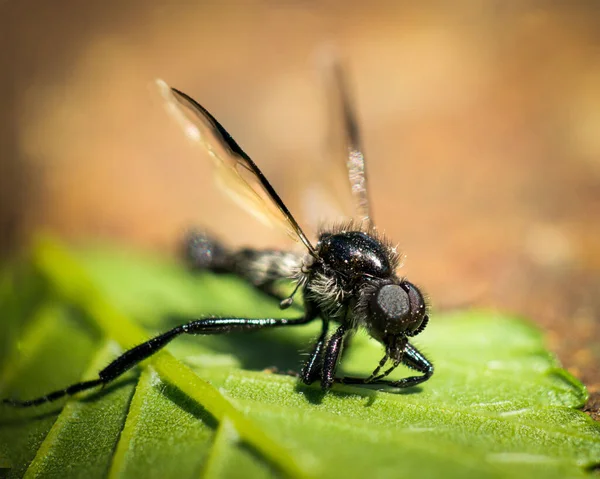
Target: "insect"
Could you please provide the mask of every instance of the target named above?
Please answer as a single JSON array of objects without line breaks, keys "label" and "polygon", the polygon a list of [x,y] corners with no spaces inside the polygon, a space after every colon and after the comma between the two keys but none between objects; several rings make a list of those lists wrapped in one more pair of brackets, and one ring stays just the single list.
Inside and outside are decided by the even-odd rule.
[{"label": "insect", "polygon": [[[78,383],[35,399],[23,400],[4,399],[3,404],[19,407],[35,406],[109,383],[161,349],[180,335],[207,335],[254,331],[263,329],[300,326],[317,320],[321,321],[320,333],[305,364],[297,375],[304,384],[311,384],[319,380],[322,390],[329,390],[334,383],[362,385],[383,385],[395,388],[405,388],[417,385],[429,379],[433,373],[433,364],[408,340],[424,330],[428,323],[428,309],[423,295],[414,284],[397,275],[399,258],[395,249],[373,226],[368,195],[365,166],[356,120],[340,68],[336,67],[334,71],[339,93],[348,154],[346,164],[351,190],[360,220],[348,222],[322,231],[313,245],[287,207],[259,168],[217,120],[202,106],[188,95],[159,81],[158,85],[172,114],[179,119],[188,136],[207,148],[221,182],[227,185],[239,201],[271,222],[280,224],[306,248],[305,254],[282,251],[247,249],[233,250],[204,234],[193,234],[187,244],[188,257],[195,268],[236,274],[279,301],[281,310],[290,307],[298,290],[304,291],[304,313],[295,319],[279,318],[205,317],[175,327],[125,352],[100,371],[97,379]],[[384,355],[368,377],[340,377],[336,375],[344,346],[358,328],[363,328],[384,347]],[[401,364],[420,374],[393,381],[385,378]],[[283,278],[297,283],[294,291],[287,297],[278,292],[274,285]],[[219,152],[207,142],[199,125],[209,130],[225,152]],[[191,112],[192,120],[184,114],[182,107]]]}]

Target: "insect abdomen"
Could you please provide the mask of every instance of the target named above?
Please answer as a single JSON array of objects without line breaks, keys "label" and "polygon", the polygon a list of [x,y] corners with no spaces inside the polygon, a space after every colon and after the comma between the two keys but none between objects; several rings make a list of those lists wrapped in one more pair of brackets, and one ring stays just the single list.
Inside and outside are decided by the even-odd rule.
[{"label": "insect abdomen", "polygon": [[190,264],[194,269],[233,273],[247,280],[256,286],[261,286],[277,280],[296,277],[302,261],[302,257],[296,253],[273,250],[258,250],[247,248],[236,250],[230,250],[218,241],[203,233],[191,233],[186,243],[186,255]]},{"label": "insect abdomen", "polygon": [[242,249],[232,253],[231,257],[233,272],[245,278],[256,286],[260,286],[265,285],[277,280],[296,277],[301,263],[302,258],[295,253],[271,250]]},{"label": "insect abdomen", "polygon": [[231,268],[231,254],[230,250],[217,240],[204,233],[198,232],[190,232],[184,244],[184,256],[191,267],[196,270],[209,270],[219,272],[233,272]]}]

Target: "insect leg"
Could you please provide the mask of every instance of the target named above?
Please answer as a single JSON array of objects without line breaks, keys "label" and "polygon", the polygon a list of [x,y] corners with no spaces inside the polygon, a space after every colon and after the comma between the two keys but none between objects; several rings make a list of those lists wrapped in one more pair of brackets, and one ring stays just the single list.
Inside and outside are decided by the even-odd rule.
[{"label": "insect leg", "polygon": [[208,318],[196,320],[186,324],[180,325],[147,341],[125,352],[100,371],[97,379],[74,384],[64,389],[52,392],[44,396],[30,400],[23,400],[3,399],[2,404],[18,407],[26,407],[35,406],[102,385],[106,385],[163,348],[171,341],[182,334],[206,335],[255,330],[267,328],[297,325],[305,324],[313,320],[315,316],[307,313],[304,317],[293,319],[278,319],[270,318],[258,319],[236,318]]},{"label": "insect leg", "polygon": [[383,376],[379,374],[379,373],[381,369],[387,362],[389,358],[389,356],[387,352],[386,353],[380,361],[376,368],[374,370],[371,374],[366,380],[366,382],[370,382]]},{"label": "insect leg", "polygon": [[322,361],[323,351],[326,343],[326,339],[329,327],[329,322],[327,319],[323,319],[321,334],[318,339],[308,360],[302,369],[300,377],[303,382],[308,385],[312,384],[319,376],[320,372],[319,370],[322,365]]},{"label": "insect leg", "polygon": [[415,386],[428,380],[432,375],[434,371],[433,364],[421,353],[414,346],[407,342],[402,359],[402,364],[423,374],[422,375],[406,377],[396,381],[385,380],[377,378],[369,383],[366,378],[346,377],[340,378],[336,378],[336,381],[345,384],[380,384],[389,386],[395,388],[406,388]]},{"label": "insect leg", "polygon": [[401,360],[394,360],[394,361],[391,366],[382,373],[377,375],[371,375],[370,382],[375,381],[381,380],[387,376],[392,372],[401,364]]},{"label": "insect leg", "polygon": [[348,330],[347,325],[341,325],[331,336],[324,351],[322,371],[321,382],[321,388],[324,390],[330,389],[333,384],[335,379],[335,373],[342,351],[344,338]]}]

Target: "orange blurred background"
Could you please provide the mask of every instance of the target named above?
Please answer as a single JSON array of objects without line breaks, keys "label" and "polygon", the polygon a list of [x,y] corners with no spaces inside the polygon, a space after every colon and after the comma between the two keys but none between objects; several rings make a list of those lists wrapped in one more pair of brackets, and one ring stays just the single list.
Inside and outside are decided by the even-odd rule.
[{"label": "orange blurred background", "polygon": [[0,5],[0,36],[3,40],[0,179],[0,243],[5,254],[15,250],[39,229],[50,230],[72,241],[108,239],[171,253],[186,226],[206,223],[223,235],[233,231],[238,241],[253,244],[280,243],[278,237],[244,213],[231,208],[215,193],[199,151],[193,149],[164,111],[152,83],[157,76],[191,95],[210,109],[257,162],[294,209],[294,194],[317,170],[326,153],[327,103],[318,62],[323,49],[334,45],[345,59],[358,111],[368,163],[372,201],[378,225],[407,252],[406,274],[428,292],[435,308],[485,306],[526,315],[546,329],[550,345],[568,368],[595,392],[589,407],[597,412],[600,390],[600,34],[600,3],[587,1],[561,2],[369,2],[289,0],[189,2],[17,2],[5,0]]}]

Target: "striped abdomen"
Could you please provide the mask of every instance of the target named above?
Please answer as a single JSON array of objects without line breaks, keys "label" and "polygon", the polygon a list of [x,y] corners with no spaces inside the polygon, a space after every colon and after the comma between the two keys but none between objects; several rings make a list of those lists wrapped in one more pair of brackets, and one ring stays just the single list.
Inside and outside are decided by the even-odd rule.
[{"label": "striped abdomen", "polygon": [[233,273],[247,280],[255,286],[260,287],[281,279],[294,279],[299,277],[303,256],[297,253],[277,250],[259,250],[248,248],[236,250],[231,250],[218,241],[203,233],[191,233],[186,242],[186,249],[185,253],[189,263],[194,269]]}]

